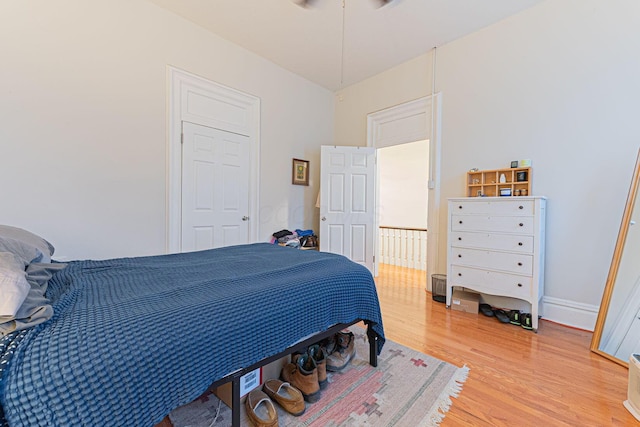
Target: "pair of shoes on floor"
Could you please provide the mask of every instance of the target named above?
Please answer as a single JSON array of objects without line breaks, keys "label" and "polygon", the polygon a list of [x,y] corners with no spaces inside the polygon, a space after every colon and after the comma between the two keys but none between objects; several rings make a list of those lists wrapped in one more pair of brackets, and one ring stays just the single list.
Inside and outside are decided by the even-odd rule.
[{"label": "pair of shoes on floor", "polygon": [[501,323],[508,323],[521,326],[525,329],[530,330],[532,329],[532,318],[530,313],[522,313],[518,310],[514,310],[506,311],[502,309],[494,309],[488,304],[480,304],[479,308],[480,312],[487,316],[491,317],[495,316]]},{"label": "pair of shoes on floor", "polygon": [[345,368],[355,355],[355,337],[353,333],[346,330],[337,333],[333,336],[326,339],[321,342],[320,345],[324,350],[327,355],[327,370],[333,372],[340,371]]},{"label": "pair of shoes on floor", "polygon": [[480,312],[486,316],[491,317],[496,317],[496,319],[502,323],[509,323],[510,319],[509,315],[505,310],[501,309],[495,309],[488,304],[482,303],[479,307]]},{"label": "pair of shoes on floor", "polygon": [[509,313],[509,317],[510,323],[517,326],[521,326],[523,328],[528,330],[532,330],[532,315],[529,313],[523,313],[518,310],[511,310]]},{"label": "pair of shoes on floor", "polygon": [[245,403],[247,414],[249,418],[255,427],[278,427],[278,416],[273,401],[275,401],[286,411],[295,416],[301,416],[305,411],[305,405],[302,393],[297,389],[286,382],[275,379],[266,380],[261,390],[257,388],[251,391],[246,398]]},{"label": "pair of shoes on floor", "polygon": [[325,388],[327,383],[327,360],[323,349],[317,343],[307,348],[306,352],[298,353],[294,353],[291,357],[291,362],[284,366],[281,372],[281,379],[289,383],[300,391],[307,402],[313,403],[320,399],[321,392],[321,388]]}]

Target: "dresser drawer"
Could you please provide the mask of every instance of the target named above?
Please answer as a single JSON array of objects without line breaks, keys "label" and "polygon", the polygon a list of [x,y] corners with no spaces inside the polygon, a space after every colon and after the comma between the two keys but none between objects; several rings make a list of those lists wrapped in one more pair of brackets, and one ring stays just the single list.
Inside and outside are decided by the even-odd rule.
[{"label": "dresser drawer", "polygon": [[490,251],[478,249],[451,247],[451,263],[457,265],[472,266],[490,269],[495,269],[518,274],[529,275],[533,274],[533,255]]},{"label": "dresser drawer", "polygon": [[486,270],[479,269],[455,265],[451,265],[451,273],[450,286],[461,286],[468,287],[477,291],[495,295],[499,295],[523,299],[531,302],[532,292],[532,278]]},{"label": "dresser drawer", "polygon": [[474,200],[451,201],[451,214],[498,214],[521,215],[534,215],[535,205],[534,200],[505,200],[496,201]]},{"label": "dresser drawer", "polygon": [[465,215],[457,215],[453,214],[451,218],[450,228],[452,232],[459,231],[485,231],[532,234],[534,229],[534,222],[533,217],[529,216],[524,217],[510,216]]},{"label": "dresser drawer", "polygon": [[474,232],[453,232],[450,234],[451,240],[448,245],[460,247],[470,247],[492,249],[526,253],[533,253],[534,245],[534,240],[533,236],[527,235],[501,234],[497,234]]}]

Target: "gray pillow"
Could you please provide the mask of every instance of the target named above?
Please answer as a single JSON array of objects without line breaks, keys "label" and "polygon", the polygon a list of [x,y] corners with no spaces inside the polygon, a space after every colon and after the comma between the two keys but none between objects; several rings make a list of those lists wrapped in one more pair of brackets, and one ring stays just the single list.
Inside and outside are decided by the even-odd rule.
[{"label": "gray pillow", "polygon": [[51,257],[55,249],[48,241],[32,233],[20,228],[4,225],[0,225],[0,251],[13,253],[21,259],[25,267],[33,262],[48,263],[51,261]]},{"label": "gray pillow", "polygon": [[27,280],[31,286],[36,286],[40,288],[44,294],[46,290],[47,286],[49,280],[56,271],[61,270],[68,265],[65,263],[37,263],[33,262],[27,266],[26,270]]},{"label": "gray pillow", "polygon": [[0,316],[0,335],[5,335],[20,330],[26,329],[46,321],[53,316],[53,310],[48,299],[43,296],[44,292],[32,285],[25,300],[18,310],[15,316]]},{"label": "gray pillow", "polygon": [[15,254],[8,252],[0,252],[0,319],[6,317],[11,318],[16,315],[26,298],[32,286],[28,283],[22,261]]},{"label": "gray pillow", "polygon": [[[54,314],[48,299],[44,295],[47,288],[48,281],[56,270],[64,268],[66,264],[51,263],[51,257],[54,252],[54,247],[46,240],[28,231],[15,227],[0,225],[0,254],[4,253],[2,259],[12,264],[11,274],[4,274],[0,271],[0,327],[0,336],[19,330],[31,327],[46,321]],[[11,302],[5,302],[4,284],[9,289],[9,278],[16,282],[11,285],[14,293],[17,286],[21,289],[21,293],[13,296]],[[26,282],[26,291],[24,287]]]}]

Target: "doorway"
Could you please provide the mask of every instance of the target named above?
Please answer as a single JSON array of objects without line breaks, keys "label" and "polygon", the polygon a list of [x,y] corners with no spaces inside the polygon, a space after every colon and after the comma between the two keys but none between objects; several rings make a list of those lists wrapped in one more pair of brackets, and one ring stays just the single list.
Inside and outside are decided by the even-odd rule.
[{"label": "doorway", "polygon": [[[426,268],[432,273],[437,272],[439,259],[438,254],[440,199],[440,136],[441,94],[437,93],[376,112],[368,115],[367,120],[367,145],[377,149],[424,140],[428,140],[428,181],[427,210],[423,213],[427,219],[427,241]],[[377,276],[380,257],[377,257],[374,269]],[[426,280],[425,272],[426,290],[431,291],[430,281]],[[376,239],[375,250],[379,252],[380,239]],[[377,218],[376,229],[381,225],[379,217]]]},{"label": "doorway", "polygon": [[[193,74],[168,66],[169,89],[168,106],[167,221],[166,252],[181,252],[213,239],[203,227],[199,242],[186,243],[183,248],[183,201],[186,195],[184,190],[183,182],[183,124],[188,123],[205,128],[209,128],[226,135],[234,135],[243,140],[242,147],[248,169],[243,178],[247,179],[247,187],[241,201],[236,201],[238,206],[246,204],[246,214],[238,211],[239,220],[246,223],[247,235],[241,238],[247,243],[257,241],[259,236],[258,213],[259,202],[260,150],[260,99]],[[229,231],[227,242],[238,241],[232,237],[235,232]],[[234,150],[233,144],[225,144],[230,150]]]},{"label": "doorway", "polygon": [[378,180],[376,180],[378,188],[377,206],[378,224],[378,258],[380,263],[417,270],[426,271],[427,265],[428,181],[429,145],[427,140],[411,142],[377,149]]}]

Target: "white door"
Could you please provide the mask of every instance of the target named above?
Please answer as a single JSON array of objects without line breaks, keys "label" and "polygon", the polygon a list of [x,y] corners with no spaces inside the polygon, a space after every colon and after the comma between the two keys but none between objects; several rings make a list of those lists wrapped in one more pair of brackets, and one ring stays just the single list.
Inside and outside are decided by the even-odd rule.
[{"label": "white door", "polygon": [[181,235],[182,251],[194,251],[247,243],[249,238],[248,214],[249,210],[249,178],[250,146],[249,137],[187,122],[183,122],[182,167],[182,226]]},{"label": "white door", "polygon": [[373,273],[374,259],[375,156],[377,151],[371,147],[343,147],[321,146],[321,157],[320,250],[344,255],[353,261],[365,265]]}]

